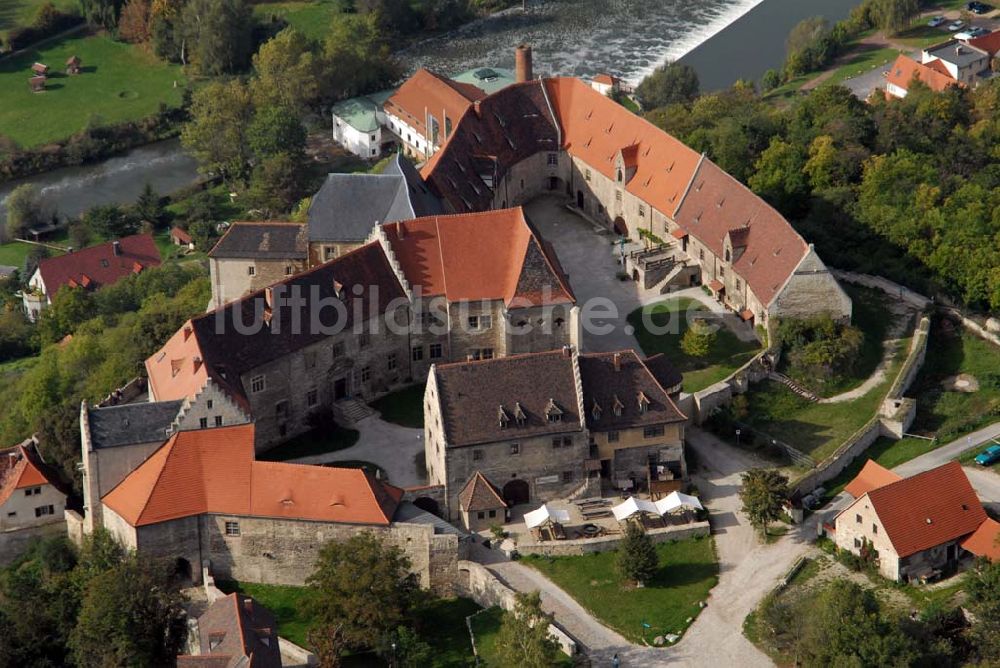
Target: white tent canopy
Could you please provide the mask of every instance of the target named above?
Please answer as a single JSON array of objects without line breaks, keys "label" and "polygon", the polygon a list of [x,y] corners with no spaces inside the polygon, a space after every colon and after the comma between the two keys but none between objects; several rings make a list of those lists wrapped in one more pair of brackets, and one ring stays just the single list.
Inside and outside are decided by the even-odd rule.
[{"label": "white tent canopy", "polygon": [[675,511],[683,507],[701,510],[703,507],[698,498],[675,491],[655,503],[657,510],[660,515]]},{"label": "white tent canopy", "polygon": [[661,515],[655,504],[651,501],[630,497],[625,501],[611,509],[616,520],[621,521],[635,514],[644,512],[659,515]]},{"label": "white tent canopy", "polygon": [[525,513],[524,518],[525,523],[528,529],[531,529],[542,525],[549,521],[562,522],[568,522],[570,518],[569,512],[565,510],[551,508],[544,503],[541,507],[533,511]]}]

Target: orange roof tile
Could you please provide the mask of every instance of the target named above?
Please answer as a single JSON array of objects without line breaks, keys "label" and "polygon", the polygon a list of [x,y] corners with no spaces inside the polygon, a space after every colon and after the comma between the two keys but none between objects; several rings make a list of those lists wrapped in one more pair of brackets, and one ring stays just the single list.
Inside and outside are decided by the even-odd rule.
[{"label": "orange roof tile", "polygon": [[477,213],[427,217],[383,225],[387,239],[410,285],[420,285],[425,297],[444,295],[449,301],[502,299],[509,305],[516,300],[518,306],[573,302],[573,294],[555,256],[525,219],[522,208],[518,207]]},{"label": "orange roof tile", "polygon": [[931,89],[938,92],[945,90],[950,85],[965,85],[937,69],[920,63],[907,56],[900,54],[887,72],[887,82],[895,85],[904,90],[908,90],[911,82],[914,78],[919,79]]},{"label": "orange roof tile", "polygon": [[361,469],[346,469],[254,461],[254,426],[247,425],[178,432],[101,500],[105,504],[133,526],[142,526],[207,513],[271,517],[360,524],[389,524],[403,491],[378,481]]},{"label": "orange roof tile", "polygon": [[959,463],[950,462],[939,467],[883,486],[869,491],[866,496],[879,518],[889,539],[900,558],[961,538],[975,532],[987,517],[981,504]]},{"label": "orange roof tile", "polygon": [[987,517],[973,533],[961,542],[961,547],[977,556],[984,557],[994,562],[1000,561],[1000,523]]},{"label": "orange roof tile", "polygon": [[155,267],[161,265],[161,257],[152,236],[148,234],[140,234],[121,238],[118,242],[119,254],[114,254],[115,242],[111,241],[82,249],[60,256],[44,259],[39,262],[38,268],[49,298],[53,297],[63,285],[80,285],[87,287],[96,282],[96,287],[112,284],[132,273],[136,262],[145,267]]},{"label": "orange roof tile", "polygon": [[618,78],[607,74],[599,74],[593,77],[593,81],[600,84],[611,85],[616,84],[619,80]]},{"label": "orange roof tile", "polygon": [[481,472],[477,470],[462,489],[459,495],[459,500],[463,509],[468,512],[474,512],[508,507],[497,489]]},{"label": "orange roof tile", "polygon": [[0,505],[6,502],[16,490],[47,484],[59,485],[54,475],[38,457],[30,439],[24,443],[0,451]]},{"label": "orange roof tile", "polygon": [[198,339],[194,334],[192,323],[189,319],[163,346],[159,351],[145,361],[150,390],[156,401],[182,400],[194,396],[204,388],[209,377],[208,368],[205,364],[195,365],[194,360],[203,358]]},{"label": "orange roof tile", "polygon": [[855,478],[845,486],[844,491],[853,497],[858,498],[870,491],[902,479],[899,475],[883,467],[873,460],[869,459]]},{"label": "orange roof tile", "polygon": [[473,85],[454,81],[421,67],[384,103],[386,112],[398,116],[427,138],[427,114],[433,115],[440,124],[440,134],[439,143],[444,143],[446,130],[449,120],[452,128],[457,127],[459,121],[472,102],[485,98],[485,92]]}]

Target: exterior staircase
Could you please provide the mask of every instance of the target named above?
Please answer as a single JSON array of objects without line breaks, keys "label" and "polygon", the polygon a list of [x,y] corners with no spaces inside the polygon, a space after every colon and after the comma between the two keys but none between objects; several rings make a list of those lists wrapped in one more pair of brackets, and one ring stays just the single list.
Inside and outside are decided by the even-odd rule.
[{"label": "exterior staircase", "polygon": [[810,391],[804,388],[788,377],[777,372],[771,371],[768,375],[769,379],[780,383],[789,388],[792,392],[805,399],[811,402],[818,402],[820,398]]},{"label": "exterior staircase", "polygon": [[342,425],[347,425],[354,424],[362,420],[375,414],[375,411],[366,404],[360,401],[353,399],[344,399],[334,403],[333,408],[335,416]]}]

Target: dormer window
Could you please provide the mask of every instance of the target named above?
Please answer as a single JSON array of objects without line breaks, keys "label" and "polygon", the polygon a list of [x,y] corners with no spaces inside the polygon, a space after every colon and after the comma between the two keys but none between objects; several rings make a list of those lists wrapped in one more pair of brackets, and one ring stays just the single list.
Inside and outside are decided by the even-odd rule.
[{"label": "dormer window", "polygon": [[502,405],[499,407],[498,414],[499,424],[501,429],[504,429],[508,427],[510,419],[509,416]]},{"label": "dormer window", "polygon": [[650,404],[650,401],[646,395],[641,391],[637,395],[638,406],[640,414],[643,414],[647,412]]},{"label": "dormer window", "polygon": [[594,400],[592,407],[592,416],[594,420],[599,420],[601,416],[602,410],[599,404]]},{"label": "dormer window", "polygon": [[563,412],[551,397],[545,410],[546,417],[549,422],[553,423],[562,421]]},{"label": "dormer window", "polygon": [[521,427],[525,426],[526,422],[526,416],[520,403],[516,401],[514,412],[514,416],[517,426]]},{"label": "dormer window", "polygon": [[613,402],[612,409],[615,416],[620,417],[623,411],[624,405],[616,395],[613,398]]}]

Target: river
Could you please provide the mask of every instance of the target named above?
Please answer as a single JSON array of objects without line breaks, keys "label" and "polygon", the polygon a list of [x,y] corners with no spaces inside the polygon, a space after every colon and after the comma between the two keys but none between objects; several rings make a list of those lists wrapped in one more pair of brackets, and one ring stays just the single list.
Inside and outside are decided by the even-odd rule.
[{"label": "river", "polygon": [[[634,82],[666,60],[679,59],[696,68],[704,91],[727,87],[739,78],[757,80],[767,68],[778,67],[784,58],[784,39],[792,27],[803,18],[820,14],[833,21],[843,18],[859,0],[589,0],[528,0],[526,12],[517,7],[469,24],[449,33],[421,42],[398,54],[410,71],[423,65],[449,74],[480,66],[513,67],[514,46],[523,42],[533,45],[535,73],[585,76],[608,72]],[[47,202],[63,216],[75,216],[100,203],[133,203],[147,182],[159,193],[170,193],[197,180],[196,162],[182,151],[178,140],[170,140],[138,148],[98,164],[60,169],[0,186],[0,221],[4,216],[3,202],[8,192],[22,182],[39,185]]]}]

